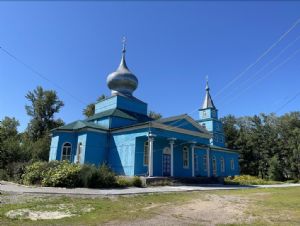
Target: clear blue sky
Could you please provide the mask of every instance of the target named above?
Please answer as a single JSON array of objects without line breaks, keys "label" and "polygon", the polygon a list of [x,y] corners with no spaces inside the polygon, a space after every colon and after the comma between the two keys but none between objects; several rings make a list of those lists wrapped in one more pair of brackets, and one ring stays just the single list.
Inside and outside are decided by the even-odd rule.
[{"label": "clear blue sky", "polygon": [[[293,55],[300,47],[300,23],[261,60],[256,65],[236,79],[232,86],[226,88],[229,82],[233,80],[275,42],[300,18],[300,2],[261,2],[257,1],[211,2],[132,2],[34,2],[0,2],[0,45],[76,97],[76,101],[67,93],[39,77],[0,50],[0,119],[5,116],[16,117],[21,123],[20,131],[25,129],[29,120],[23,107],[26,103],[25,94],[39,85],[47,89],[54,89],[65,104],[58,116],[68,123],[82,118],[83,103],[93,102],[102,93],[109,95],[109,90],[106,85],[106,76],[116,69],[120,60],[122,35],[128,38],[127,52],[127,64],[139,79],[139,86],[134,95],[149,104],[149,109],[159,112],[165,117],[184,113],[188,113],[197,118],[195,110],[201,106],[204,95],[205,76],[209,75],[211,93],[221,116],[232,114],[239,116],[274,112],[300,90],[300,51]],[[286,112],[300,110],[300,95],[277,113],[280,115]]]}]

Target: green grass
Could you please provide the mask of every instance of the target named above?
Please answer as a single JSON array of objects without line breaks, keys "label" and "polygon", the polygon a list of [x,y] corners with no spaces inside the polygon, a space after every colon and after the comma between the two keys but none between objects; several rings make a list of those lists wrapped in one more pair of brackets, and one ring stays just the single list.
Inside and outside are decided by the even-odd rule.
[{"label": "green grass", "polygon": [[[246,213],[248,215],[255,216],[255,221],[250,225],[300,225],[300,187],[294,187],[292,188],[276,188],[221,191],[198,192],[159,194],[111,197],[102,198],[59,196],[46,196],[30,199],[25,199],[17,204],[0,204],[0,225],[98,225],[105,222],[121,220],[122,221],[131,221],[137,219],[146,219],[152,217],[159,211],[174,206],[178,206],[189,201],[196,199],[200,202],[205,199],[207,194],[212,194],[222,196],[226,195],[231,196],[245,197],[250,200]],[[9,210],[13,210],[27,208],[34,210],[55,210],[61,204],[69,205],[72,213],[77,215],[73,217],[56,220],[40,220],[36,221],[15,219],[8,219],[5,215]],[[83,213],[81,210],[88,206],[94,209],[88,213]],[[0,195],[0,199],[7,198],[8,194]],[[157,206],[154,208],[147,208],[152,206]]]},{"label": "green grass", "polygon": [[[293,187],[288,188],[275,188],[253,189],[246,190],[224,191],[217,193],[224,195],[236,195],[246,197],[250,199],[251,203],[246,213],[249,215],[253,216],[257,219],[250,224],[260,226],[270,225],[285,225],[289,226],[294,225],[300,225],[300,187]],[[231,224],[234,225],[248,225],[246,224]]]},{"label": "green grass", "polygon": [[[41,225],[41,221],[43,225],[91,225],[98,224],[114,220],[133,220],[139,217],[148,218],[152,214],[142,208],[155,204],[163,204],[170,203],[174,204],[178,203],[182,203],[189,200],[189,195],[181,195],[175,193],[162,195],[157,194],[132,196],[128,197],[104,198],[88,198],[66,197],[67,196],[59,197],[46,197],[39,201],[31,200],[31,201],[18,204],[5,204],[0,207],[0,225],[23,225]],[[75,204],[76,208],[73,212],[78,214],[78,216],[56,220],[50,220],[34,221],[28,220],[8,219],[5,215],[9,210],[24,209],[24,208],[34,210],[45,211],[54,209],[60,204]],[[80,214],[80,210],[87,206],[94,208],[94,210],[89,213]],[[48,208],[49,206],[54,206],[54,208]]]}]

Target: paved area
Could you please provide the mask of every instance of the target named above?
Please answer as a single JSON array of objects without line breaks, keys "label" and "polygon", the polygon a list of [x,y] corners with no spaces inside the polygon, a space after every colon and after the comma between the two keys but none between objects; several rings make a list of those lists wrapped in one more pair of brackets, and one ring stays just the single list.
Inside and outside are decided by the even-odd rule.
[{"label": "paved area", "polygon": [[188,186],[161,186],[142,188],[138,188],[134,187],[121,189],[99,189],[77,188],[64,188],[44,187],[40,187],[26,186],[4,181],[0,181],[0,191],[6,192],[21,193],[44,194],[81,195],[100,195],[104,196],[109,195],[128,195],[133,194],[156,193],[193,191],[225,190],[243,189],[260,188],[271,188],[294,187],[300,187],[300,184],[290,184],[268,185],[244,186],[215,185],[210,185]]}]

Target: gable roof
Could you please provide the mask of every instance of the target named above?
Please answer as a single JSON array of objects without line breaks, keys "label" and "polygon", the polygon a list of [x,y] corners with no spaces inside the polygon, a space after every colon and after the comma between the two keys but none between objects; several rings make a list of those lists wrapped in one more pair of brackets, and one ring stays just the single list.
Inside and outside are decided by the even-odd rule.
[{"label": "gable roof", "polygon": [[[210,134],[205,128],[198,123],[192,118],[188,115],[187,114],[183,114],[181,115],[175,116],[167,118],[160,119],[155,121],[156,122],[164,124],[171,127],[176,127],[180,128],[180,125],[182,128],[182,126],[187,123],[183,123],[183,121],[185,121],[191,125],[197,130],[202,133]],[[179,122],[179,125],[172,125],[172,122]],[[171,125],[167,123],[171,122]]]}]

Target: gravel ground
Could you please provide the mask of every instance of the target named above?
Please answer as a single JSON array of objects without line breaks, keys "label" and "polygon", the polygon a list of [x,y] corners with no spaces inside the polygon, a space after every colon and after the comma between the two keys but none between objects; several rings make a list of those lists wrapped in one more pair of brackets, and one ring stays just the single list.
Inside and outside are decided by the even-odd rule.
[{"label": "gravel ground", "polygon": [[77,195],[89,195],[96,196],[100,195],[104,196],[117,195],[129,195],[133,194],[154,193],[174,192],[193,191],[225,190],[245,189],[258,188],[268,188],[293,187],[300,186],[300,183],[296,184],[290,184],[268,185],[244,186],[215,185],[210,185],[188,186],[158,186],[154,187],[138,188],[134,187],[121,189],[100,189],[78,188],[71,188],[73,189],[65,188],[43,187],[26,186],[4,181],[0,181],[0,191],[7,192],[20,193],[43,194],[48,194]]}]

